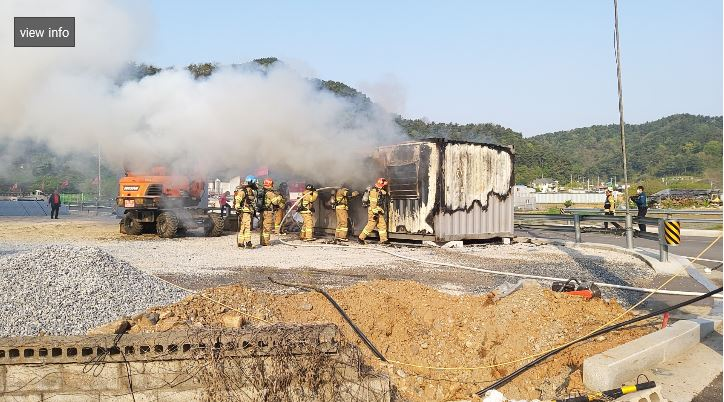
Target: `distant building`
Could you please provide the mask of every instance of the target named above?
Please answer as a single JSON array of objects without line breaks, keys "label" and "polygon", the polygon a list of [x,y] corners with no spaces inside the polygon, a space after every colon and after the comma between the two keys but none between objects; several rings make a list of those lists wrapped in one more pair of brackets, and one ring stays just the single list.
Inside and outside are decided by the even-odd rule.
[{"label": "distant building", "polygon": [[536,210],[536,204],[535,189],[529,187],[524,185],[516,185],[513,187],[514,199],[514,210]]},{"label": "distant building", "polygon": [[531,182],[531,186],[535,189],[540,192],[558,192],[560,187],[558,181],[550,178],[539,178],[541,179],[536,179]]}]

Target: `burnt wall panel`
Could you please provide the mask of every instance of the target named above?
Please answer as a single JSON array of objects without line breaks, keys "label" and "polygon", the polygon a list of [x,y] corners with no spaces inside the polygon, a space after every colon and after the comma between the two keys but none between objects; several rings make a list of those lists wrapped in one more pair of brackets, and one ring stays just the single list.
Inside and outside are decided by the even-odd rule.
[{"label": "burnt wall panel", "polygon": [[[432,234],[434,230],[433,224],[436,205],[435,201],[437,194],[437,183],[439,175],[439,152],[438,143],[426,141],[402,144],[394,146],[380,148],[379,153],[384,156],[388,172],[400,173],[404,181],[395,180],[394,174],[389,174],[390,186],[390,204],[388,210],[388,223],[390,235],[394,237],[394,233],[425,234]],[[416,171],[416,181],[415,186],[410,181],[413,165]],[[411,196],[413,186],[415,190],[415,196]]]}]

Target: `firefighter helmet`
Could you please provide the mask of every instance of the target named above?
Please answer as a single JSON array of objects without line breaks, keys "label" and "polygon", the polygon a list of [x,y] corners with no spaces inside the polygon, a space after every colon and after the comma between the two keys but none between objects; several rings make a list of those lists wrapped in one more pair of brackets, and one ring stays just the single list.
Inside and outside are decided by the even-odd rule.
[{"label": "firefighter helmet", "polygon": [[383,178],[378,178],[376,184],[374,185],[378,188],[382,188],[385,187],[388,183],[387,179]]},{"label": "firefighter helmet", "polygon": [[311,184],[307,184],[305,187],[305,189],[311,191],[315,191],[315,186]]},{"label": "firefighter helmet", "polygon": [[250,175],[246,177],[245,182],[249,185],[254,185],[258,182],[256,177],[252,175]]},{"label": "firefighter helmet", "polygon": [[271,189],[273,186],[273,180],[270,178],[265,178],[263,182],[263,187],[266,189]]}]

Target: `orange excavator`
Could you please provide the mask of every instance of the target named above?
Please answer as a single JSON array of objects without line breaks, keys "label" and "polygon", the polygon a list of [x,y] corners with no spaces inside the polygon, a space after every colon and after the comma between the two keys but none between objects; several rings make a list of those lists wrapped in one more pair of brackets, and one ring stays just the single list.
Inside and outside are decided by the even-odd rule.
[{"label": "orange excavator", "polygon": [[204,195],[206,184],[202,177],[193,179],[186,176],[169,174],[164,167],[154,167],[148,172],[135,172],[127,171],[125,176],[119,180],[119,195],[116,199],[117,206],[125,208],[125,212],[120,224],[120,233],[138,236],[143,233],[156,233],[163,238],[172,238],[188,230],[203,228],[204,235],[214,237],[219,236],[223,233],[224,220],[219,214],[210,213],[206,205],[200,206]]}]

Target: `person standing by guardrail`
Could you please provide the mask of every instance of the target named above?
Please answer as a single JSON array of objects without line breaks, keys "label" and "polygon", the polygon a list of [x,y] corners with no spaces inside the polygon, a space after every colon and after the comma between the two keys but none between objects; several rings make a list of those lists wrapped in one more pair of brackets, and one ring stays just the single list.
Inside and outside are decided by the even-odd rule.
[{"label": "person standing by guardrail", "polygon": [[[607,189],[605,194],[606,196],[604,203],[604,214],[612,216],[614,215],[615,207],[615,198],[611,190]],[[611,222],[614,226],[620,229],[621,227],[617,222]],[[608,230],[609,222],[604,222],[604,228]]]},{"label": "person standing by guardrail", "polygon": [[48,200],[48,202],[51,208],[50,217],[52,219],[58,219],[59,207],[60,209],[61,201],[60,196],[58,192],[58,190],[54,190],[52,194],[50,196]]},{"label": "person standing by guardrail", "polygon": [[[648,208],[647,199],[643,186],[637,186],[637,195],[631,196],[630,199],[636,204],[637,208],[637,218],[643,218],[646,216]],[[642,223],[639,223],[639,230],[642,232],[646,232],[646,225]]]}]

